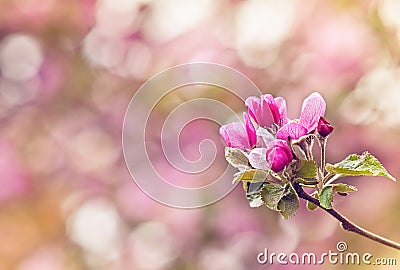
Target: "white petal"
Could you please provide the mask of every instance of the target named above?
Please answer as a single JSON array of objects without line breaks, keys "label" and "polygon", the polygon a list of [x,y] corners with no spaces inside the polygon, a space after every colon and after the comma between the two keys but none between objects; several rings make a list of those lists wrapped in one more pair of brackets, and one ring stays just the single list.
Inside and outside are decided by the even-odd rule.
[{"label": "white petal", "polygon": [[273,134],[268,131],[268,130],[261,127],[259,127],[256,132],[256,135],[262,137],[264,143],[266,147],[267,147],[273,143],[276,139]]},{"label": "white petal", "polygon": [[260,169],[262,170],[270,168],[270,163],[269,165],[266,159],[266,157],[267,149],[265,148],[254,148],[249,154],[249,161],[253,168]]}]

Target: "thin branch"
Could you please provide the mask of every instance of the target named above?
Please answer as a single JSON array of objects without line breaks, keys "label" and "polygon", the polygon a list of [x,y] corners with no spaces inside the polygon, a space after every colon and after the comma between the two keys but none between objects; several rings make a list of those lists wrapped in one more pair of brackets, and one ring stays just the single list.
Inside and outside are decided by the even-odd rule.
[{"label": "thin branch", "polygon": [[299,197],[314,204],[318,206],[325,211],[335,218],[340,222],[343,229],[347,231],[353,232],[363,236],[381,244],[400,250],[400,244],[373,233],[353,223],[340,213],[334,209],[327,209],[321,206],[319,201],[311,196],[306,192],[303,189],[299,184],[295,183],[294,187]]}]

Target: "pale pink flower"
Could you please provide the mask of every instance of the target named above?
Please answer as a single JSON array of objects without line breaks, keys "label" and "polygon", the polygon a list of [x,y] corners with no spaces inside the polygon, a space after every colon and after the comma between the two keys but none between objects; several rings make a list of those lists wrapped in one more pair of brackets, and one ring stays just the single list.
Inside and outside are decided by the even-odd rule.
[{"label": "pale pink flower", "polygon": [[326,108],[326,104],[322,96],[318,93],[314,92],[305,99],[302,106],[300,118],[298,122],[294,121],[291,121],[281,127],[277,132],[276,137],[285,141],[289,136],[293,139],[297,139],[307,134],[314,132],[319,122],[320,118],[324,116]]},{"label": "pale pink flower", "polygon": [[303,126],[295,122],[290,122],[280,128],[277,132],[276,137],[280,139],[285,140],[290,136],[291,139],[297,139],[307,134],[308,130]]},{"label": "pale pink flower", "polygon": [[312,131],[317,127],[320,117],[324,116],[326,108],[326,104],[324,99],[323,98],[318,92],[314,92],[305,99],[303,103],[300,118],[300,125],[304,126],[310,133]]},{"label": "pale pink flower", "polygon": [[236,148],[244,150],[251,149],[256,145],[257,139],[256,131],[253,124],[245,112],[243,115],[245,121],[245,125],[241,122],[233,122],[226,125],[221,126],[220,133],[228,147]]}]

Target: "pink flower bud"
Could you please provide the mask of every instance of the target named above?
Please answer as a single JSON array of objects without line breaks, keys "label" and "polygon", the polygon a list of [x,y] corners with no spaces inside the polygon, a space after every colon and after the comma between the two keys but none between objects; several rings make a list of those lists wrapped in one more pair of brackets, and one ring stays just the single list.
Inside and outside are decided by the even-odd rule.
[{"label": "pink flower bud", "polygon": [[277,140],[272,148],[267,151],[267,160],[270,165],[272,170],[276,172],[280,171],[291,162],[293,158],[292,153],[290,149],[286,144],[284,141],[278,140]]},{"label": "pink flower bud", "polygon": [[271,169],[276,172],[280,171],[291,162],[293,158],[292,153],[289,147],[287,146],[285,141],[281,140],[276,140],[266,147],[268,148],[255,148],[250,152],[249,157],[249,161],[253,168],[262,170]]},{"label": "pink flower bud", "polygon": [[334,128],[325,118],[321,116],[318,123],[317,130],[319,134],[323,137],[327,137],[329,134],[333,132]]}]

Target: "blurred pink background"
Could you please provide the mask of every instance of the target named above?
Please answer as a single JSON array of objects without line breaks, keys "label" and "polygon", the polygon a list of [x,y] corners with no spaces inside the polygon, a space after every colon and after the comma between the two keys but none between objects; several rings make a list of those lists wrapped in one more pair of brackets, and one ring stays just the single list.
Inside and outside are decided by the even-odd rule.
[{"label": "blurred pink background", "polygon": [[[45,0],[2,0],[0,12],[0,269],[35,270],[120,270],[205,269],[209,270],[284,269],[278,265],[259,265],[255,257],[266,248],[273,252],[335,252],[338,241],[346,241],[349,252],[370,253],[375,257],[396,257],[400,265],[399,252],[354,234],[342,231],[335,220],[321,211],[308,212],[302,200],[299,214],[287,221],[265,207],[250,208],[240,186],[219,202],[203,208],[188,210],[169,208],[150,199],[134,184],[126,168],[122,153],[121,134],[125,111],[136,90],[153,75],[175,65],[197,61],[215,62],[234,68],[248,76],[263,92],[286,97],[291,118],[298,116],[303,97],[318,90],[328,102],[327,117],[336,128],[328,143],[328,162],[336,162],[350,154],[370,150],[399,179],[400,131],[400,2],[395,0],[374,1],[362,0],[319,1],[225,0],[77,0],[67,1]],[[358,187],[359,191],[347,197],[336,197],[334,205],[351,220],[379,234],[400,242],[400,186],[386,179],[362,177],[344,180]],[[180,142],[181,150],[188,159],[197,159],[199,141],[212,137],[217,147],[217,158],[207,172],[207,178],[187,176],[175,170],[160,157],[153,159],[154,165],[182,186],[199,186],[211,182],[227,165],[222,155],[224,146],[215,123],[200,122],[188,127]],[[238,112],[246,109],[241,100],[226,91],[206,88],[199,92],[183,88],[167,95],[153,112],[154,132],[149,139],[150,143],[158,144],[162,122],[177,105],[194,98],[207,97],[219,100]],[[327,265],[323,266],[287,266],[298,269],[360,269],[360,266]],[[367,269],[397,269],[393,266],[371,267]]]}]

